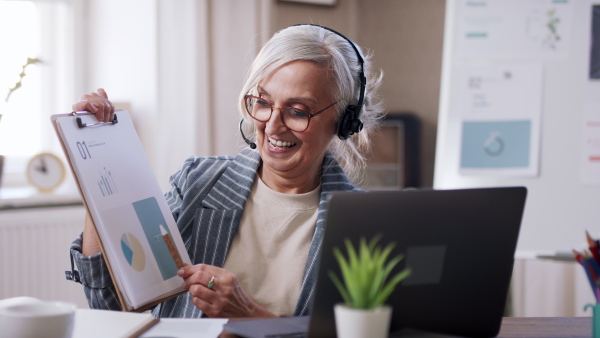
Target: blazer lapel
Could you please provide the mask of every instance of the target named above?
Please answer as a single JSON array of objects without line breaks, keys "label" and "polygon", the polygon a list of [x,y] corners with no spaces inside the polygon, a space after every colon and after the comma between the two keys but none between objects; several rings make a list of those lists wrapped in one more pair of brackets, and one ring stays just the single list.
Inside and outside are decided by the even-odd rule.
[{"label": "blazer lapel", "polygon": [[258,152],[248,149],[244,149],[236,156],[232,163],[224,172],[202,201],[202,206],[196,212],[194,232],[192,239],[193,247],[189,249],[193,263],[204,263],[222,267],[230,245],[238,228],[244,206],[249,194],[255,178],[257,170],[261,162]]},{"label": "blazer lapel", "polygon": [[326,153],[323,163],[321,181],[321,194],[317,222],[305,268],[304,278],[301,287],[300,297],[294,315],[299,316],[308,315],[317,280],[317,268],[324,234],[327,208],[330,194],[336,191],[357,191],[361,190],[351,184],[336,160],[330,153]]}]

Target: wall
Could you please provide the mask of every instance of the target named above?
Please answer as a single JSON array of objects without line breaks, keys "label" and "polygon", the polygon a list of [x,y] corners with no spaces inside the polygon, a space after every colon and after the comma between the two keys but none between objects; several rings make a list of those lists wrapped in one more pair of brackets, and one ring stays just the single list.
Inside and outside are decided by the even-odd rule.
[{"label": "wall", "polygon": [[361,1],[360,12],[367,24],[359,37],[364,45],[376,53],[376,64],[383,69],[385,75],[382,91],[389,113],[404,112],[412,112],[421,119],[421,186],[432,187],[433,177],[438,111],[442,56],[445,1],[441,0],[376,0],[374,1]]}]

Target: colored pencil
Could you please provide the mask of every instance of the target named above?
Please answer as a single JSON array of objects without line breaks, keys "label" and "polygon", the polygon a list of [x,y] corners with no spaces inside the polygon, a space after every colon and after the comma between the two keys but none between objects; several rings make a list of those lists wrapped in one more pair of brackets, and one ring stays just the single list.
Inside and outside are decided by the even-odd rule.
[{"label": "colored pencil", "polygon": [[588,243],[589,249],[585,249],[582,253],[572,249],[575,260],[582,265],[589,281],[593,294],[596,299],[596,302],[600,304],[600,245],[598,240],[594,240],[586,230],[586,238]]}]

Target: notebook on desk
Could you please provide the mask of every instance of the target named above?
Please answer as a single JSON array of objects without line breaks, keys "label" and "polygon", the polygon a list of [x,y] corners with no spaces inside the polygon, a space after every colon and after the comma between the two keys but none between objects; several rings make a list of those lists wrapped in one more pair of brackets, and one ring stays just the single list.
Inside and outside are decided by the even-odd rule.
[{"label": "notebook on desk", "polygon": [[[409,329],[463,336],[496,336],[500,328],[513,267],[514,257],[526,196],[526,189],[520,187],[449,190],[383,191],[363,193],[338,193],[333,195],[329,205],[311,316],[307,318],[266,320],[262,323],[234,322],[226,324],[224,330],[247,337],[271,337],[293,333],[308,334],[309,337],[335,337],[334,305],[343,301],[327,273],[330,269],[339,275],[339,270],[332,252],[334,247],[342,248],[344,239],[348,238],[356,244],[361,236],[369,238],[379,234],[383,236],[380,244],[385,245],[392,241],[397,244],[394,252],[406,254],[398,269],[408,266],[412,269],[412,275],[400,284],[387,301],[393,308],[391,327],[392,332]],[[296,326],[285,332],[281,321],[293,322]],[[257,332],[249,329],[251,324],[254,329],[260,328]]]}]

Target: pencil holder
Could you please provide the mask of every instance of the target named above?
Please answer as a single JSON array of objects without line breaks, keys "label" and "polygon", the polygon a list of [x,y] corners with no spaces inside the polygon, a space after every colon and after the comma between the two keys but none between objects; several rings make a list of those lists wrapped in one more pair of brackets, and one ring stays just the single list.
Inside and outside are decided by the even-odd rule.
[{"label": "pencil holder", "polygon": [[595,303],[597,304],[588,304],[583,308],[585,312],[588,308],[592,308],[592,338],[600,338],[600,303]]}]

